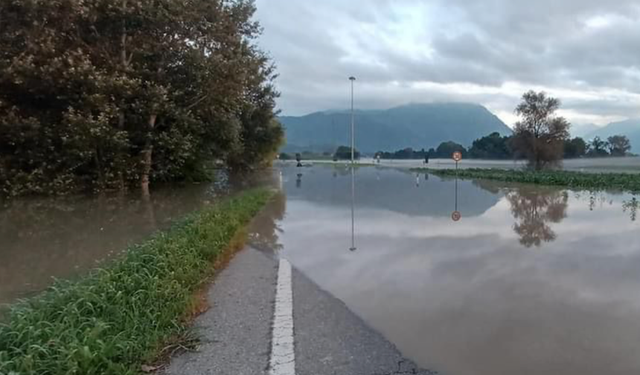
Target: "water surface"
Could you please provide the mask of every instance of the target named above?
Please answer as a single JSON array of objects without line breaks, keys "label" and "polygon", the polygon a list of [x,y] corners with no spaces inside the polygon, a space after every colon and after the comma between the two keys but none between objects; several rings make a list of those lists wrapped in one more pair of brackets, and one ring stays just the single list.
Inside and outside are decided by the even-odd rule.
[{"label": "water surface", "polygon": [[64,279],[77,277],[117,256],[131,244],[137,243],[149,237],[155,231],[167,228],[175,221],[195,210],[215,202],[223,197],[248,187],[260,185],[271,185],[272,171],[258,174],[230,177],[223,173],[218,174],[214,183],[168,187],[157,187],[148,199],[136,194],[106,194],[95,196],[77,196],[61,198],[34,198],[13,200],[0,205],[0,308],[20,298],[31,296],[51,285],[55,278]]},{"label": "water surface", "polygon": [[[263,250],[278,252],[325,289],[344,301],[357,314],[395,344],[401,352],[424,367],[453,375],[538,374],[585,375],[640,374],[640,254],[640,225],[637,219],[638,199],[631,194],[612,192],[579,192],[531,185],[506,185],[496,182],[443,180],[438,177],[389,169],[360,168],[355,171],[353,197],[351,187],[352,177],[349,169],[330,167],[297,168],[286,166],[281,169],[281,195],[258,220],[252,235],[256,245]],[[459,211],[462,219],[452,221],[452,212]]]}]

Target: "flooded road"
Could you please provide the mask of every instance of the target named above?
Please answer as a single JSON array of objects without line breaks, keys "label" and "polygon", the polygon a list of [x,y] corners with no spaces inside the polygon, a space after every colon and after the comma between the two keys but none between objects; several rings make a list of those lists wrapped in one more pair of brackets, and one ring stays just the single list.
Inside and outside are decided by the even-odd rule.
[{"label": "flooded road", "polygon": [[355,170],[353,196],[351,171],[332,167],[297,168],[284,166],[280,175],[282,193],[256,221],[251,240],[261,250],[279,252],[301,271],[340,300],[393,343],[406,356],[426,368],[453,375],[538,374],[587,375],[640,373],[640,291],[640,224],[637,197],[625,193],[577,192],[539,186],[507,185],[496,182],[443,180],[438,177],[389,169],[361,168]]},{"label": "flooded road", "polygon": [[156,231],[169,227],[171,223],[197,209],[214,202],[224,196],[248,187],[272,184],[272,172],[231,179],[225,174],[219,174],[215,183],[177,187],[159,188],[152,192],[150,199],[143,199],[137,194],[118,195],[108,194],[100,196],[39,199],[19,199],[0,205],[0,308],[18,299],[32,295],[51,285],[54,278],[64,279],[76,277],[121,253],[129,245],[142,241]]},{"label": "flooded road", "polygon": [[0,209],[0,306],[50,286],[53,278],[73,278],[119,254],[129,244],[140,241],[188,213],[233,192],[251,186],[277,186],[280,190],[273,202],[255,219],[250,236],[251,245],[265,252],[280,254],[324,289],[341,299],[349,308],[398,347],[403,354],[420,365],[446,375],[545,374],[578,375],[604,374],[623,375],[640,373],[640,286],[640,225],[638,197],[626,193],[578,192],[546,187],[482,181],[450,180],[396,169],[359,168],[353,173],[344,167],[326,166],[299,168],[285,165],[280,169],[240,180],[222,179],[216,184],[157,189],[147,201],[133,195],[41,200],[16,200]]}]

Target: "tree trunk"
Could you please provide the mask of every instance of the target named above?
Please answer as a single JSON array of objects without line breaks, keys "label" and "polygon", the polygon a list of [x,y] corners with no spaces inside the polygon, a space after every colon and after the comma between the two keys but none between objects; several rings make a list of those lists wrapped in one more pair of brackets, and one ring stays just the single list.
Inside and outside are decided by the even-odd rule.
[{"label": "tree trunk", "polygon": [[149,196],[150,192],[149,189],[150,177],[152,162],[152,154],[153,150],[152,139],[152,133],[156,123],[157,115],[155,114],[151,114],[149,119],[148,128],[148,133],[145,141],[145,145],[143,150],[141,154],[142,158],[141,188],[143,196]]},{"label": "tree trunk", "polygon": [[[122,0],[122,15],[123,19],[122,24],[122,31],[120,41],[120,67],[124,76],[128,66],[127,57],[127,30],[125,16],[127,5],[127,0]],[[120,131],[124,131],[126,118],[125,109],[125,102],[123,98],[120,103],[118,119],[118,127]],[[125,190],[125,184],[124,175],[122,170],[123,166],[121,164],[118,168],[118,178],[121,192]],[[122,150],[121,150],[119,154],[122,159],[125,159]]]}]

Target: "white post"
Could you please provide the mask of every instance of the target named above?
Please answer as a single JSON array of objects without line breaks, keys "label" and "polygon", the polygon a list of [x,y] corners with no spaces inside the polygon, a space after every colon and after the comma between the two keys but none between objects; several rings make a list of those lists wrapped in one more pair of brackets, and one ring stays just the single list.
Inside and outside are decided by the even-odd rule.
[{"label": "white post", "polygon": [[355,161],[355,129],[354,106],[354,82],[356,78],[352,76],[348,78],[351,82],[351,159],[352,165]]}]

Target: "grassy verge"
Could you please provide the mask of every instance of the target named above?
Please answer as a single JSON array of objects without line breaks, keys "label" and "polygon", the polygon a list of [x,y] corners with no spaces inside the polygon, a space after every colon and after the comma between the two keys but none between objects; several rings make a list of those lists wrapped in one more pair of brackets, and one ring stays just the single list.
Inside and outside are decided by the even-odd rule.
[{"label": "grassy verge", "polygon": [[[461,169],[457,171],[458,178],[467,178],[497,180],[501,181],[537,184],[568,187],[572,188],[590,190],[604,190],[608,189],[621,190],[635,192],[640,192],[640,174],[614,173],[587,173],[567,171],[540,171],[518,170],[484,169]],[[413,171],[424,171],[438,176],[447,177],[456,177],[456,169],[436,169],[420,168]]]},{"label": "grassy verge", "polygon": [[104,269],[98,270],[75,282],[61,282],[38,297],[18,304],[10,313],[8,323],[0,327],[0,374],[41,375],[97,374],[106,375],[139,374],[144,365],[154,361],[169,347],[178,345],[188,330],[189,319],[200,303],[197,296],[215,263],[224,258],[225,251],[237,238],[251,218],[267,203],[271,196],[269,190],[253,190],[191,215],[168,231],[158,234],[145,243],[132,247],[122,258]]}]

